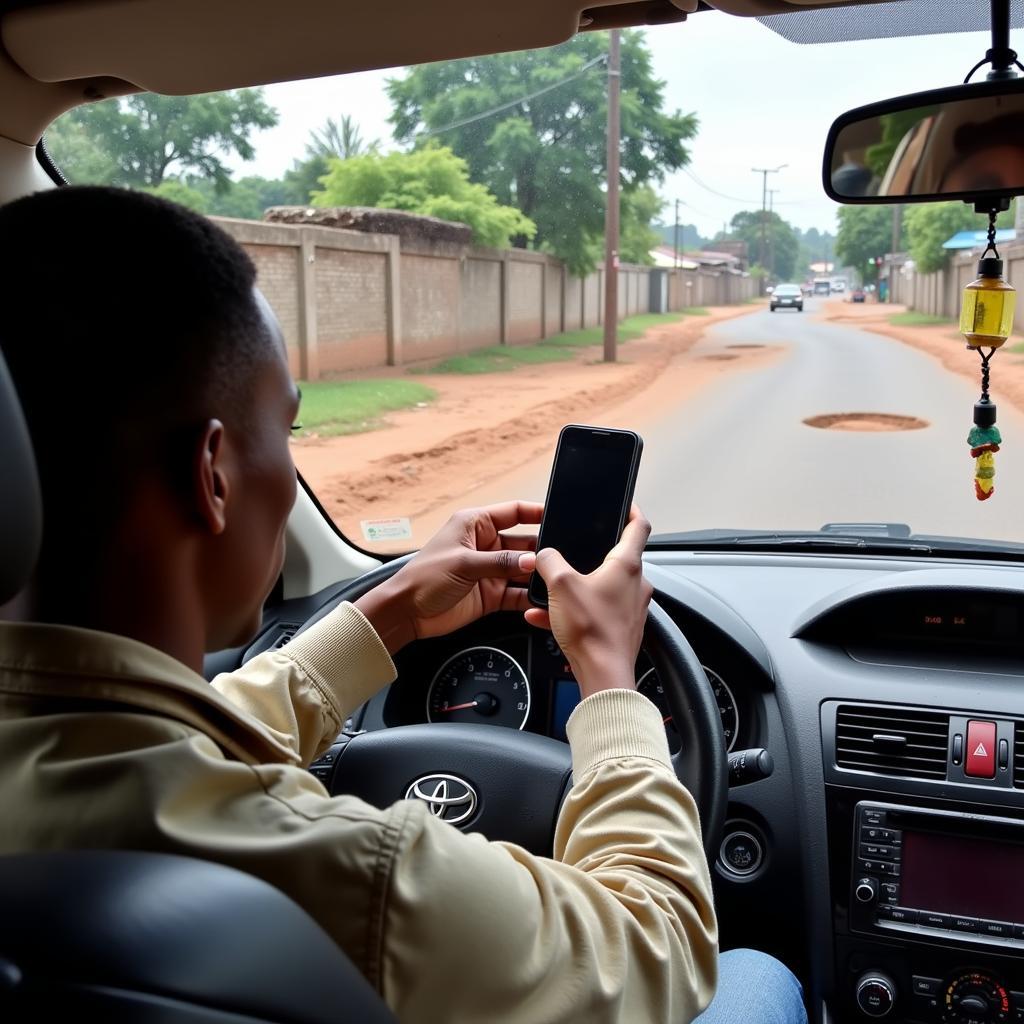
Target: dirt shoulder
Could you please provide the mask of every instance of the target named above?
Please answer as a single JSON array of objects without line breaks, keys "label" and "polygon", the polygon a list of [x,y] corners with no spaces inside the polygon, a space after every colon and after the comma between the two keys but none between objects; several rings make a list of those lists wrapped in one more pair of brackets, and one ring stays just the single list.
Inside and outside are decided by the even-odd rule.
[{"label": "dirt shoulder", "polygon": [[[965,376],[980,387],[980,361],[977,353],[967,347],[954,322],[920,327],[896,326],[889,323],[889,317],[905,311],[903,306],[874,303],[857,304],[840,302],[827,303],[821,314],[823,318],[835,322],[845,323],[889,337],[919,349],[940,360],[947,369]],[[1014,335],[992,360],[992,397],[995,402],[1008,401],[1024,413],[1024,357],[1010,350],[1022,340]]]},{"label": "dirt shoulder", "polygon": [[[679,357],[689,352],[710,325],[759,310],[759,305],[709,308],[707,315],[693,316],[649,330],[644,336],[622,345],[618,364],[603,364],[600,347],[582,347],[571,361],[522,367],[511,372],[469,375],[418,374],[416,379],[437,391],[437,399],[427,407],[388,414],[386,427],[369,433],[292,442],[295,461],[318,498],[346,534],[362,542],[361,520],[399,515],[413,520],[413,544],[422,543],[447,511],[462,503],[464,496],[536,458],[549,459],[554,437],[565,422],[601,420],[605,411],[626,402],[642,401],[649,389],[652,401],[662,401],[663,388],[653,387]],[[730,371],[765,356],[760,351],[739,352],[723,359],[694,358],[688,370],[688,386],[697,389],[703,377]]]}]

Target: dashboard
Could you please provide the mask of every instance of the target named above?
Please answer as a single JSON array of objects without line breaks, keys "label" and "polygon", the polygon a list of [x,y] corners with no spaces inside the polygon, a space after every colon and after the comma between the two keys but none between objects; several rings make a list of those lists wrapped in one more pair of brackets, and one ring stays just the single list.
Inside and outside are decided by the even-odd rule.
[{"label": "dashboard", "polygon": [[[745,946],[769,951],[797,971],[814,1021],[847,1024],[881,1018],[926,1024],[1024,1020],[1024,903],[1012,895],[1024,866],[1024,567],[1011,563],[881,555],[660,550],[648,553],[644,568],[659,601],[686,635],[708,673],[733,755],[765,749],[774,770],[730,786],[726,826],[712,869],[722,949]],[[513,615],[498,614],[448,637],[415,643],[396,657],[397,680],[353,713],[349,729],[371,731],[438,721],[472,721],[560,738],[579,693],[557,644]],[[225,653],[210,661],[209,674],[283,642],[309,616],[338,598],[342,584],[316,595],[267,608],[264,631],[248,651]],[[658,682],[641,655],[635,670],[640,689],[658,705]]]},{"label": "dashboard", "polygon": [[[381,713],[384,727],[432,722],[468,723],[519,729],[566,741],[566,723],[580,698],[578,685],[565,656],[550,633],[525,626],[520,615],[499,614],[450,636],[419,643],[396,656],[397,680],[388,690]],[[754,740],[757,720],[751,711],[752,700],[750,670],[744,671],[734,653],[723,649],[710,644],[703,664],[718,705],[728,751],[734,749],[739,741]],[[664,719],[670,750],[677,750],[680,742],[657,674],[642,651],[634,669],[638,690],[657,706]]]}]

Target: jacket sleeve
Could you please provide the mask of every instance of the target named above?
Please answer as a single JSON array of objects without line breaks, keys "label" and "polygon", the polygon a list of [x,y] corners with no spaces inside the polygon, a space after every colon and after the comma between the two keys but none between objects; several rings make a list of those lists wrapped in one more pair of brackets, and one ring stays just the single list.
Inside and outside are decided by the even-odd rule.
[{"label": "jacket sleeve", "polygon": [[575,709],[567,730],[573,750],[575,784],[559,815],[553,860],[533,856],[521,848],[462,833],[430,816],[421,803],[410,808],[392,867],[382,934],[381,988],[389,1004],[402,1022],[498,1020],[531,1024],[664,1022],[682,1024],[695,1018],[710,1001],[717,981],[717,926],[695,804],[672,771],[662,722],[653,705],[635,691],[615,690],[592,695]]},{"label": "jacket sleeve", "polygon": [[379,635],[355,606],[346,601],[283,648],[258,655],[235,672],[218,675],[210,684],[234,705],[259,720],[278,743],[284,746],[299,764],[307,765],[337,737],[348,715],[396,677],[395,667]]}]

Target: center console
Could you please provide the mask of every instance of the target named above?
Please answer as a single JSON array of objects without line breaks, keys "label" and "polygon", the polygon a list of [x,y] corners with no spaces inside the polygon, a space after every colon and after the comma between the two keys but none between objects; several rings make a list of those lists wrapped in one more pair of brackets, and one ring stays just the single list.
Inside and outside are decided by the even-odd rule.
[{"label": "center console", "polygon": [[[850,742],[852,713],[847,705],[824,733],[826,744],[826,789],[838,990],[832,1013],[843,1024],[883,1018],[917,1024],[975,1024],[1024,1020],[1024,794],[1013,785],[1016,728],[1024,741],[1024,725],[1005,721],[988,722],[980,740],[974,720],[952,713],[937,745],[935,776],[888,780],[878,768],[902,769],[927,762],[908,757],[905,744],[899,759],[881,757],[874,770],[836,771],[836,765],[850,762],[844,749],[861,750]],[[872,719],[871,745],[875,750],[896,749],[899,740],[934,726],[913,714],[904,716],[902,733],[897,731],[897,717],[889,705],[880,721]],[[856,709],[861,721],[868,721],[868,713]]]}]

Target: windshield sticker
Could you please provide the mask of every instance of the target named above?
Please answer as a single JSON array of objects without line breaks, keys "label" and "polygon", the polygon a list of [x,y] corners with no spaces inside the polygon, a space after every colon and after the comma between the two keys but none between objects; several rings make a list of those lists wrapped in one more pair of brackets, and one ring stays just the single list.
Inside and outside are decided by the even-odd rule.
[{"label": "windshield sticker", "polygon": [[410,520],[406,517],[392,517],[359,521],[365,541],[374,542],[411,539],[412,535]]}]

